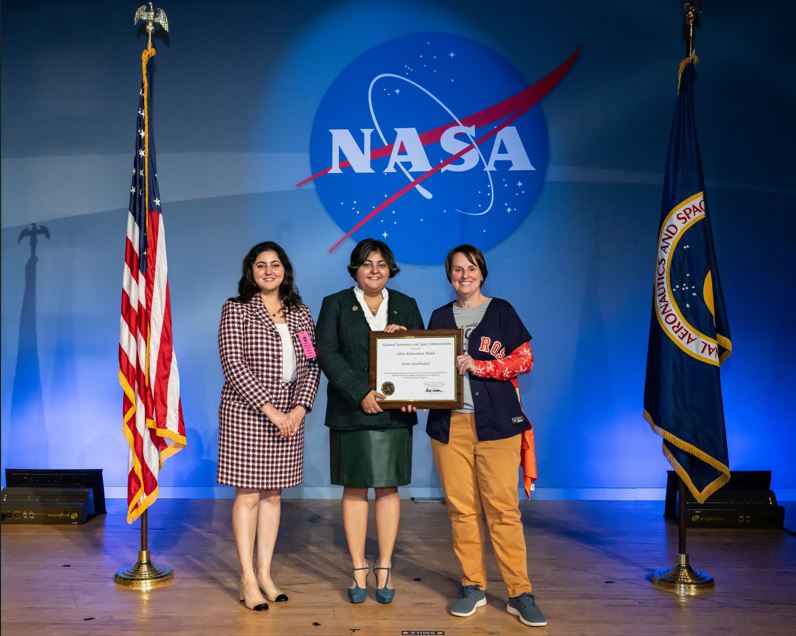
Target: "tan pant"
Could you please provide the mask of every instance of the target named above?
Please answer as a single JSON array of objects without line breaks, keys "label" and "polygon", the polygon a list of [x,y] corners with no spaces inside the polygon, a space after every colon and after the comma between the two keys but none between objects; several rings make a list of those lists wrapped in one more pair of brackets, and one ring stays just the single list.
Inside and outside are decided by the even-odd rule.
[{"label": "tan pant", "polygon": [[509,598],[532,590],[527,571],[526,548],[519,506],[518,485],[518,469],[520,458],[521,435],[499,440],[478,441],[473,414],[452,413],[448,445],[432,439],[433,455],[446,497],[451,526],[454,551],[462,571],[461,585],[477,585],[486,590],[487,576],[484,560],[482,510],[485,514],[490,537]]}]

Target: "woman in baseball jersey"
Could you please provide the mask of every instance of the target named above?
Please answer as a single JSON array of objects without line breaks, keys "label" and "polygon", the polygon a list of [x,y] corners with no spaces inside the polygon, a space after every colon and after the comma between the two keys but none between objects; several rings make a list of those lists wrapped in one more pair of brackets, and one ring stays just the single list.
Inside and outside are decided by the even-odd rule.
[{"label": "woman in baseball jersey", "polygon": [[507,612],[517,616],[525,625],[540,626],[547,624],[545,617],[536,605],[527,571],[525,538],[519,509],[518,476],[523,432],[531,426],[520,406],[516,378],[532,369],[531,336],[512,306],[505,300],[485,296],[481,290],[489,272],[482,251],[471,245],[461,245],[449,251],[445,263],[446,274],[457,299],[435,310],[429,322],[429,329],[461,328],[464,336],[464,353],[457,358],[458,371],[464,376],[464,404],[460,410],[430,410],[427,426],[435,461],[447,501],[454,551],[462,571],[460,594],[449,609],[454,616],[469,616],[486,604],[485,591],[487,580],[483,551],[482,510],[485,514],[487,526],[508,595]]},{"label": "woman in baseball jersey", "polygon": [[382,410],[378,401],[386,397],[368,382],[370,331],[392,332],[405,329],[423,329],[423,323],[416,301],[411,297],[386,287],[387,282],[400,271],[390,249],[384,242],[373,239],[363,239],[352,250],[348,271],[356,284],[324,298],[318,321],[319,363],[328,380],[326,424],[330,429],[331,483],[344,486],[342,506],[343,524],[353,569],[352,582],[347,592],[350,603],[363,603],[366,598],[367,577],[370,568],[364,556],[368,518],[368,488],[375,489],[375,514],[379,551],[378,561],[373,568],[376,578],[376,600],[381,603],[391,603],[396,593],[391,581],[392,555],[400,519],[400,501],[397,487],[411,482],[412,428],[418,420],[413,407],[406,407],[402,410]]},{"label": "woman in baseball jersey", "polygon": [[268,602],[285,602],[289,597],[278,589],[271,576],[271,562],[279,526],[282,489],[298,485],[303,481],[304,417],[311,409],[317,392],[319,372],[314,346],[314,327],[310,311],[303,303],[294,282],[293,268],[283,248],[274,242],[268,241],[254,245],[244,258],[237,296],[226,301],[223,307],[218,336],[219,352],[225,381],[222,391],[219,412],[218,482],[236,487],[232,524],[240,566],[240,599],[249,610],[268,610]]}]

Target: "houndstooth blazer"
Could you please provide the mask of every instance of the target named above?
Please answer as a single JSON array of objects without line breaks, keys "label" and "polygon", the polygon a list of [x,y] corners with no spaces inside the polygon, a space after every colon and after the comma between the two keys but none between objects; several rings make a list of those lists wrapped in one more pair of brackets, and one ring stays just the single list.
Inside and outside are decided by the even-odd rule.
[{"label": "houndstooth blazer", "polygon": [[269,402],[280,411],[286,412],[299,405],[310,411],[317,392],[320,372],[316,358],[308,359],[298,337],[300,332],[307,332],[315,346],[315,330],[309,308],[304,305],[288,310],[286,320],[296,355],[296,383],[286,383],[282,381],[282,350],[281,339],[276,327],[261,301],[259,295],[255,295],[250,301],[241,303],[228,300],[223,307],[218,336],[219,351],[225,382],[222,390],[221,401],[244,402],[249,405],[258,419],[265,417],[260,410],[261,406]]}]

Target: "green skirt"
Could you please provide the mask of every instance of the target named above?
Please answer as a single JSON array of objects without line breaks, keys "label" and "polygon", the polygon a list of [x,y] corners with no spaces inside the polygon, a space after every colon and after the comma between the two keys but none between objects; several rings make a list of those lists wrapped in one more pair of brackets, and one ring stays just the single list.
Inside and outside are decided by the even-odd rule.
[{"label": "green skirt", "polygon": [[390,487],[409,484],[411,480],[412,446],[412,427],[384,430],[330,431],[330,462],[331,484],[357,488]]}]

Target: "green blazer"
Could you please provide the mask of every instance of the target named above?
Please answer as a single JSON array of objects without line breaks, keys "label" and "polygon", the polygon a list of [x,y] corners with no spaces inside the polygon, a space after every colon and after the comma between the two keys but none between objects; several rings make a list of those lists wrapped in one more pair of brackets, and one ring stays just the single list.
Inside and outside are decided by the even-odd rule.
[{"label": "green blazer", "polygon": [[[379,430],[414,426],[417,422],[416,414],[390,410],[377,414],[366,414],[361,407],[360,402],[372,388],[368,382],[370,328],[352,288],[348,288],[324,298],[316,326],[316,340],[319,366],[328,379],[327,396],[326,425],[332,429],[344,431],[357,430]],[[393,290],[389,290],[388,307],[388,324],[398,324],[410,329],[424,329],[424,324],[416,302],[413,298]]]}]

